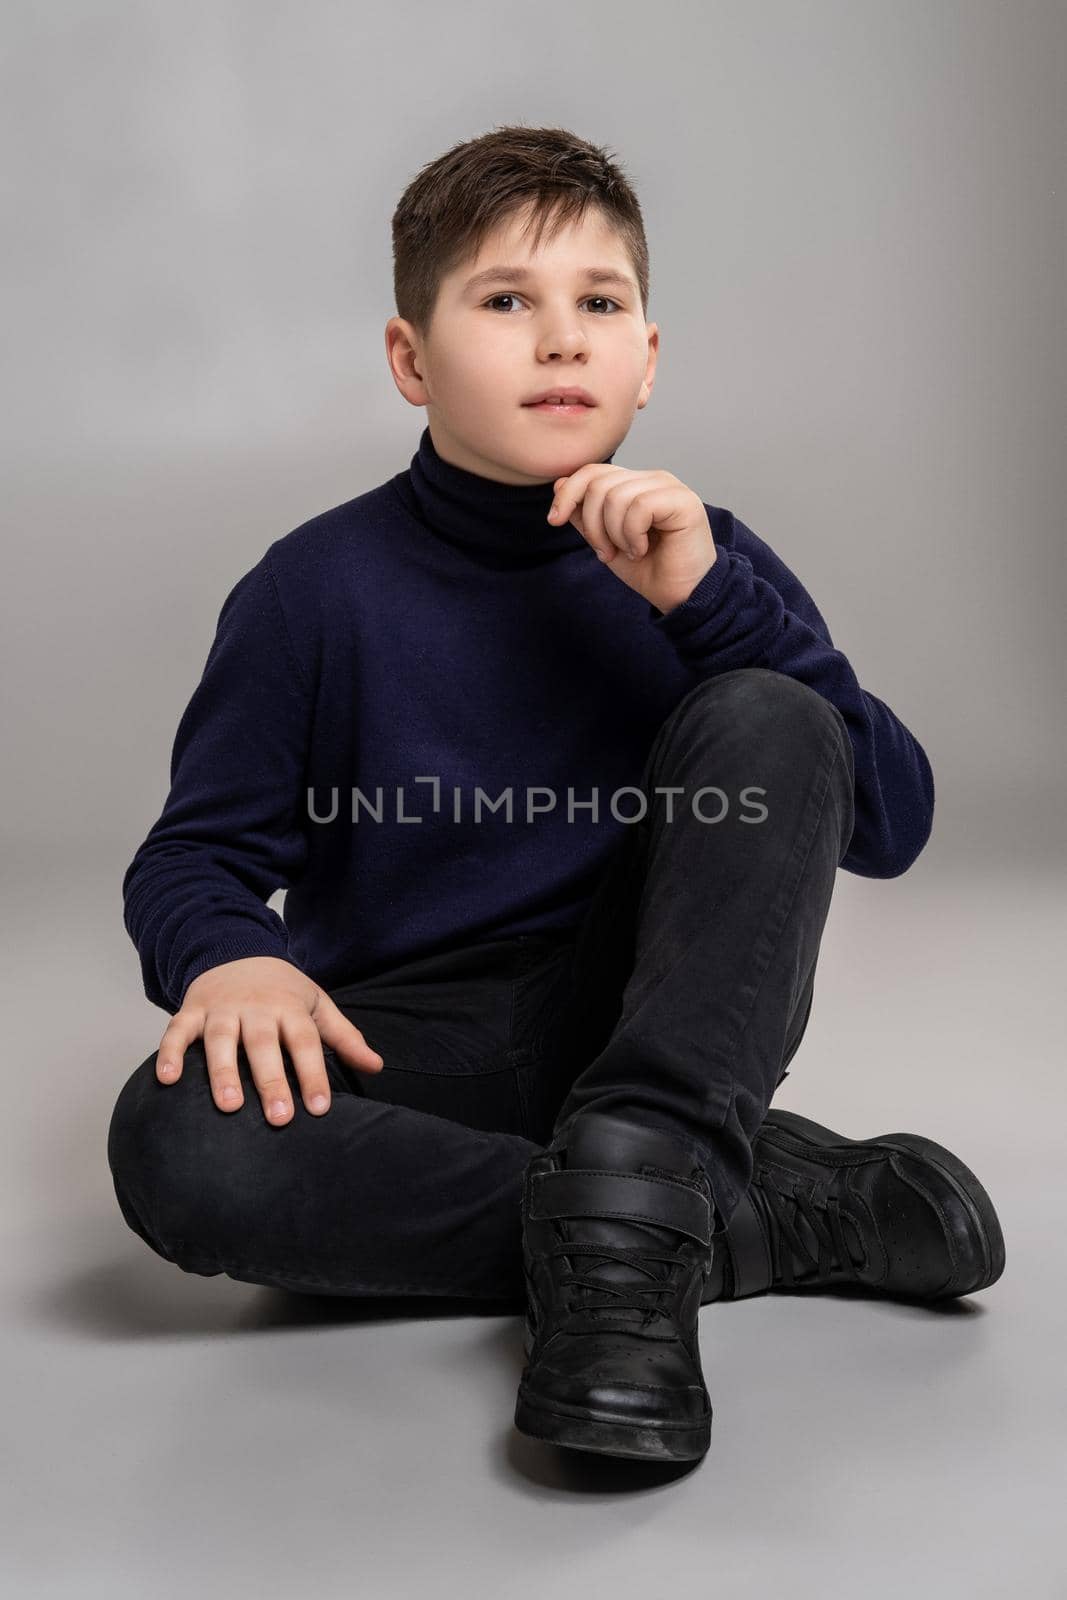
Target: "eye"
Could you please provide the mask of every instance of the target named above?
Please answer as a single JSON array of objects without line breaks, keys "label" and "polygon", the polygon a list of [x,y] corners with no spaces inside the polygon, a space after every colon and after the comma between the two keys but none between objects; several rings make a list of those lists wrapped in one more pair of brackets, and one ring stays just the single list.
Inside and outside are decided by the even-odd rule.
[{"label": "eye", "polygon": [[[504,300],[516,301],[519,297],[511,292],[501,292],[494,296],[484,303],[486,307],[493,307],[495,303]],[[623,310],[621,304],[608,297],[600,296],[588,296],[584,302],[597,301],[603,304],[614,306],[618,310]]]}]

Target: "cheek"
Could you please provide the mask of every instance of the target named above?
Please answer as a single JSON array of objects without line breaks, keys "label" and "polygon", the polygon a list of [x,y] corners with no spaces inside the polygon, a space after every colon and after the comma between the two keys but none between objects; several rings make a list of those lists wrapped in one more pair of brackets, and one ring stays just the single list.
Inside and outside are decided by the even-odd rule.
[{"label": "cheek", "polygon": [[489,340],[475,333],[459,347],[450,353],[448,364],[448,387],[455,394],[476,394],[499,390],[508,380],[509,370],[513,375],[515,364],[511,351],[502,347],[500,340]]}]

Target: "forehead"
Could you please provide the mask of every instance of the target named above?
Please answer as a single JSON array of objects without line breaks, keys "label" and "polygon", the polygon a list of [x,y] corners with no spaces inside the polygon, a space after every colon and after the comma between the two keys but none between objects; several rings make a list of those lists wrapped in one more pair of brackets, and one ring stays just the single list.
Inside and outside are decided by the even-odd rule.
[{"label": "forehead", "polygon": [[581,218],[556,225],[554,233],[550,233],[550,224],[545,222],[538,247],[534,249],[533,228],[526,221],[526,213],[509,217],[486,235],[479,249],[458,267],[453,276],[463,287],[474,274],[482,277],[497,266],[520,268],[532,275],[559,266],[582,273],[591,268],[610,270],[620,274],[636,289],[636,276],[625,245],[617,231],[596,207],[591,206]]}]

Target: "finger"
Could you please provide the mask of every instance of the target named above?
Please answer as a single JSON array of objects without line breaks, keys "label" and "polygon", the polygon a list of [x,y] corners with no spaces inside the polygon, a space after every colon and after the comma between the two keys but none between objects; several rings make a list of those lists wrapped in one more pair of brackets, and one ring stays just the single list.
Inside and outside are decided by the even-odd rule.
[{"label": "finger", "polygon": [[609,564],[619,555],[619,551],[609,539],[604,539],[598,544],[591,539],[583,517],[583,511],[577,508],[572,512],[570,520],[572,525],[577,528],[579,532],[602,562]]},{"label": "finger", "polygon": [[181,1076],[185,1050],[195,1037],[199,1037],[203,1022],[203,1013],[179,1011],[171,1019],[162,1036],[156,1062],[156,1076],[162,1083],[174,1083]]},{"label": "finger", "polygon": [[581,519],[583,535],[603,560],[611,561],[622,547],[616,543],[604,522],[604,503],[610,487],[609,481],[602,479],[590,484],[581,503]]},{"label": "finger", "polygon": [[283,1059],[278,1020],[272,1012],[261,1009],[243,1012],[241,1019],[241,1038],[266,1119],[273,1125],[285,1125],[293,1116],[293,1102]]},{"label": "finger", "polygon": [[240,1033],[239,1021],[236,1013],[220,1012],[208,1012],[203,1030],[204,1046],[209,1081],[214,1102],[222,1111],[234,1111],[244,1103],[237,1063],[237,1046]]},{"label": "finger", "polygon": [[649,504],[650,496],[657,491],[649,490],[648,484],[631,482],[610,487],[604,498],[602,517],[606,533],[616,548],[633,560],[643,557],[648,551],[647,531],[653,520]]},{"label": "finger", "polygon": [[548,514],[548,519],[558,525],[570,519],[576,507],[583,504],[593,483],[603,477],[624,473],[625,469],[617,469],[605,463],[587,464],[567,477],[556,482],[553,502]]},{"label": "finger", "polygon": [[597,531],[594,519],[595,510],[591,495],[587,495],[580,508],[576,506],[571,512],[570,520],[601,561],[609,564],[619,553],[612,541],[605,535]]},{"label": "finger", "polygon": [[320,991],[319,997],[311,1013],[312,1019],[322,1038],[338,1055],[356,1069],[372,1074],[382,1070],[384,1063],[382,1056],[368,1044],[363,1034],[340,1009],[325,992]]},{"label": "finger", "polygon": [[588,468],[583,468],[570,475],[556,480],[554,487],[554,497],[548,512],[548,520],[560,524],[570,518],[576,506],[580,504],[586,491],[588,479]]},{"label": "finger", "polygon": [[304,1105],[315,1115],[323,1115],[330,1107],[330,1087],[324,1059],[321,1037],[305,1008],[300,1008],[295,1013],[282,1015],[281,1034],[291,1057],[298,1080]]}]

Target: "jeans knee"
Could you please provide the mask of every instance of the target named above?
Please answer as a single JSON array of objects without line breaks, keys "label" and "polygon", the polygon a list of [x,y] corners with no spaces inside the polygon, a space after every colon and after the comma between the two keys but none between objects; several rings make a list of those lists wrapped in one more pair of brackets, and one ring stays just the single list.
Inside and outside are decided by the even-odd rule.
[{"label": "jeans knee", "polygon": [[[662,724],[647,757],[642,782],[646,789],[679,781],[754,786],[765,793],[803,794],[807,775],[826,774],[843,813],[854,808],[855,767],[854,750],[843,714],[834,704],[807,685],[787,675],[762,668],[742,668],[705,679],[688,692]],[[850,835],[853,824],[851,814],[846,825]]]},{"label": "jeans knee", "polygon": [[152,1220],[151,1181],[154,1163],[149,1150],[148,1130],[149,1118],[144,1115],[150,1074],[154,1076],[154,1054],[133,1071],[119,1092],[109,1120],[106,1150],[108,1164],[118,1205],[126,1224],[158,1253],[166,1257],[168,1253],[160,1238]]},{"label": "jeans knee", "polygon": [[745,712],[750,715],[783,714],[841,715],[830,702],[807,684],[787,674],[764,668],[749,667],[735,669],[706,678],[692,688],[679,704],[678,710],[692,706],[725,706],[732,712]]},{"label": "jeans knee", "polygon": [[[118,1203],[127,1224],[167,1260],[182,1262],[187,1248],[197,1249],[197,1236],[211,1216],[218,1217],[217,1196],[211,1178],[219,1163],[212,1159],[213,1138],[205,1120],[210,1094],[202,1051],[195,1042],[186,1049],[181,1077],[172,1084],[162,1084],[155,1074],[156,1051],[139,1065],[123,1085],[113,1108],[108,1130],[107,1155]],[[211,1104],[220,1119],[227,1116]]]},{"label": "jeans knee", "polygon": [[137,1067],[124,1083],[118,1095],[110,1117],[107,1136],[107,1160],[114,1179],[126,1186],[142,1182],[145,1166],[145,1118],[143,1114],[147,1088],[146,1076],[154,1071],[154,1055]]},{"label": "jeans knee", "polygon": [[786,674],[763,668],[740,668],[702,680],[677,704],[670,720],[688,723],[695,718],[710,719],[728,724],[733,729],[741,727],[762,738],[774,737],[776,730],[793,737],[830,727],[837,736],[849,762],[853,759],[851,742],[843,715],[831,701],[803,682]]}]

